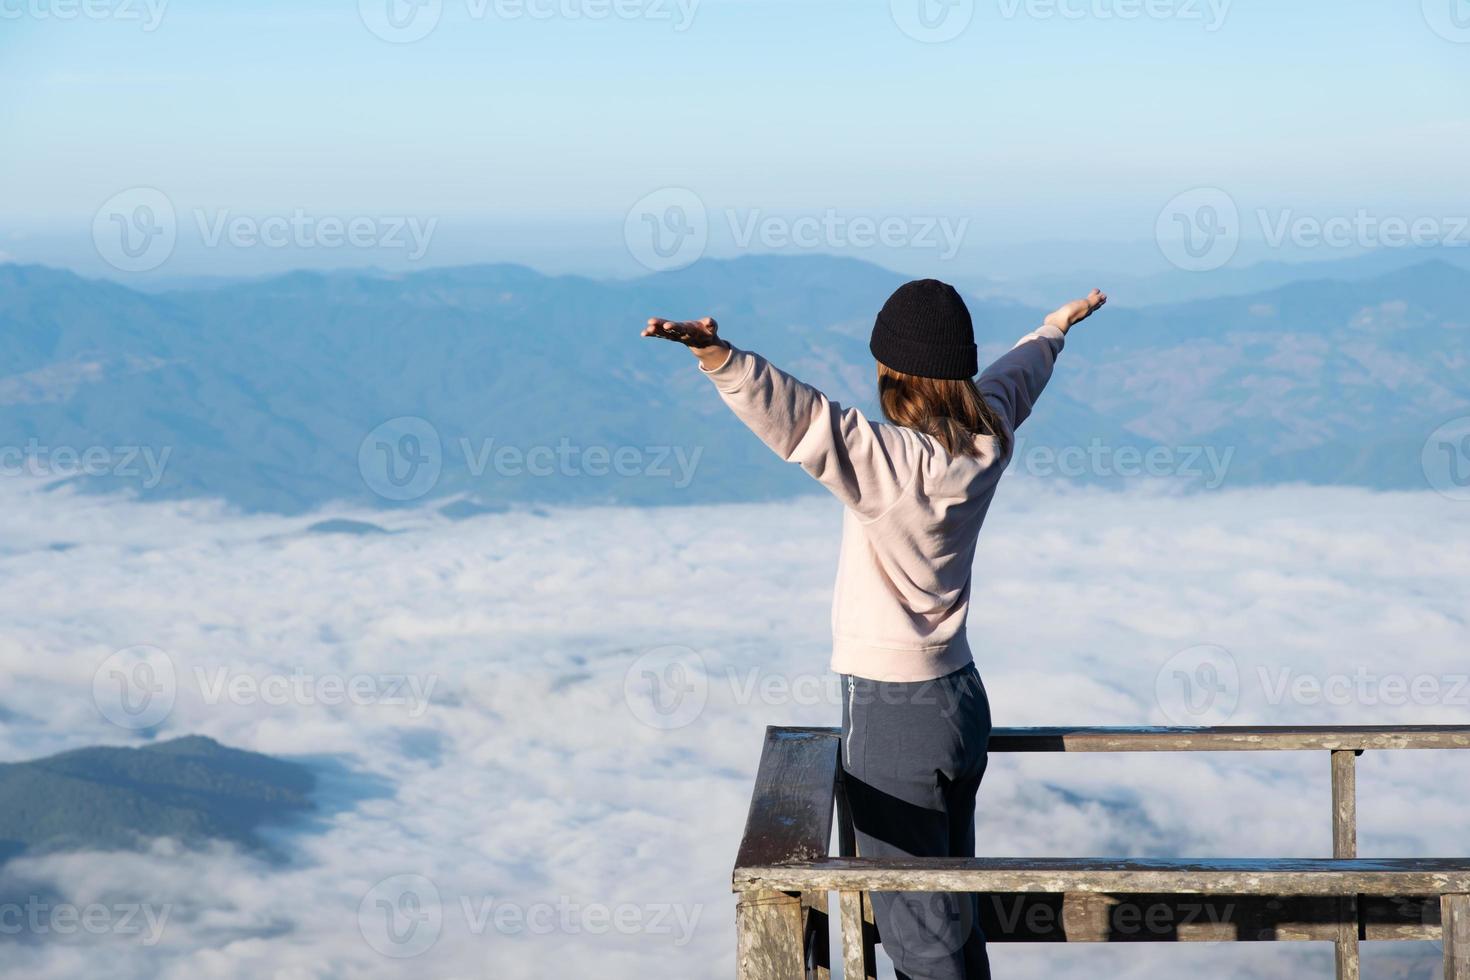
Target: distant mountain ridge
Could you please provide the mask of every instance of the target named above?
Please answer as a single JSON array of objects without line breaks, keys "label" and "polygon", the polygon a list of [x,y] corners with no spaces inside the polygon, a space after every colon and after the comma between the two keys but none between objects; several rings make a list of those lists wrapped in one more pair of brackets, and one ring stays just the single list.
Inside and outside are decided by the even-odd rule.
[{"label": "distant mountain ridge", "polygon": [[[128,490],[149,499],[218,497],[247,510],[302,512],[335,501],[378,506],[467,495],[489,508],[534,502],[651,504],[758,500],[812,491],[809,480],[777,460],[724,411],[686,353],[637,336],[647,315],[715,315],[733,342],[760,352],[842,402],[873,412],[873,368],[866,341],[874,313],[904,276],[844,258],[748,256],[632,281],[599,281],[502,265],[391,274],[304,273],[151,294],[36,266],[0,266],[0,467],[7,473],[33,473],[90,491]],[[1302,480],[1390,488],[1423,487],[1420,451],[1436,425],[1470,411],[1470,271],[1429,261],[1363,281],[1298,281],[1254,294],[1140,309],[1112,308],[1074,333],[1037,415],[1022,429],[1023,465],[1039,477],[1106,481],[1152,450],[1169,476],[1210,484],[1178,461],[1206,449],[1229,463],[1218,479],[1235,484]],[[1038,323],[1044,311],[1007,301],[970,298],[984,357],[994,356]]]},{"label": "distant mountain ridge", "polygon": [[310,794],[316,779],[304,766],[255,753],[229,748],[204,736],[187,736],[134,748],[104,747],[84,748],[26,762],[0,764],[0,859],[18,854],[67,850],[132,849],[153,838],[168,837],[190,845],[221,839],[252,848],[261,846],[257,831],[261,825],[311,811]]}]

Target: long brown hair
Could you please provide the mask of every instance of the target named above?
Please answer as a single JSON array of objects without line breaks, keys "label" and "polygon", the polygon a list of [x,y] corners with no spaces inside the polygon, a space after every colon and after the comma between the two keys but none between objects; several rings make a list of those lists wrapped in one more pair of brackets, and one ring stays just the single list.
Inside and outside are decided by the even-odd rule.
[{"label": "long brown hair", "polygon": [[946,380],[915,376],[894,370],[878,362],[879,401],[884,416],[894,424],[914,429],[932,436],[952,455],[980,455],[974,440],[975,435],[992,436],[999,442],[1001,457],[1010,452],[1010,439],[995,412],[981,395],[972,379]]}]

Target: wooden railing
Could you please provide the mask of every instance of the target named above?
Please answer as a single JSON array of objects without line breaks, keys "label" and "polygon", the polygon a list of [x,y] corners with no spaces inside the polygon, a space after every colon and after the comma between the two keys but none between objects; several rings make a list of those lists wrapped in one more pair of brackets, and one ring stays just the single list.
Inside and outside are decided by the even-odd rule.
[{"label": "wooden railing", "polygon": [[[768,728],[732,882],[737,894],[737,960],[740,980],[827,980],[831,974],[827,916],[831,892],[838,892],[845,980],[875,977],[874,948],[877,936],[867,895],[871,890],[980,893],[980,924],[990,942],[1054,942],[1318,940],[1336,944],[1337,977],[1357,980],[1360,940],[1439,940],[1443,946],[1446,980],[1470,980],[1470,859],[1357,859],[1355,759],[1368,750],[1470,749],[1470,726],[1360,726],[1343,728],[1286,727],[1164,728],[1011,728],[994,730],[990,752],[1322,751],[1330,754],[1332,859],[1159,860],[1070,858],[866,859],[857,856],[843,789],[836,729]],[[840,854],[829,855],[835,803]]]}]

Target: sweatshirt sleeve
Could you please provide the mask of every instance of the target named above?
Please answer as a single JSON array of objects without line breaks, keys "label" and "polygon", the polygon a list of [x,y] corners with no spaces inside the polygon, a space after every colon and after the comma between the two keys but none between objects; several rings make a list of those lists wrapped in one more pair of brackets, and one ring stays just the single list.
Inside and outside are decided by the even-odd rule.
[{"label": "sweatshirt sleeve", "polygon": [[781,459],[798,464],[863,519],[876,520],[896,502],[918,471],[913,448],[897,427],[873,423],[858,411],[830,401],[822,392],[779,370],[758,354],[733,347],[724,364],[711,371],[699,368],[713,383],[734,414]]},{"label": "sweatshirt sleeve", "polygon": [[1020,339],[1012,349],[984,370],[977,383],[981,393],[1013,431],[1025,421],[1052,374],[1056,358],[1064,346],[1065,335],[1059,327],[1044,325]]}]

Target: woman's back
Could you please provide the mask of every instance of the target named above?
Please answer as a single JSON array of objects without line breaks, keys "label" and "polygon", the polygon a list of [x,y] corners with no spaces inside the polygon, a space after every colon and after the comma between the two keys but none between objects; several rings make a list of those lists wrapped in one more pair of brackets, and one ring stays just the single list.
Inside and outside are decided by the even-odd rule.
[{"label": "woman's back", "polygon": [[977,386],[1004,431],[974,437],[975,456],[948,452],[934,436],[907,427],[873,422],[856,409],[846,409],[753,353],[732,347],[726,361],[707,373],[732,411],[780,457],[800,465],[842,501],[846,508],[832,611],[833,671],[879,680],[922,681],[946,675],[972,661],[965,628],[976,539],[998,481],[1010,458],[1001,448],[1014,445],[1014,432],[1044,387],[1064,341],[1063,330],[1046,325],[1028,335],[980,376]]}]

